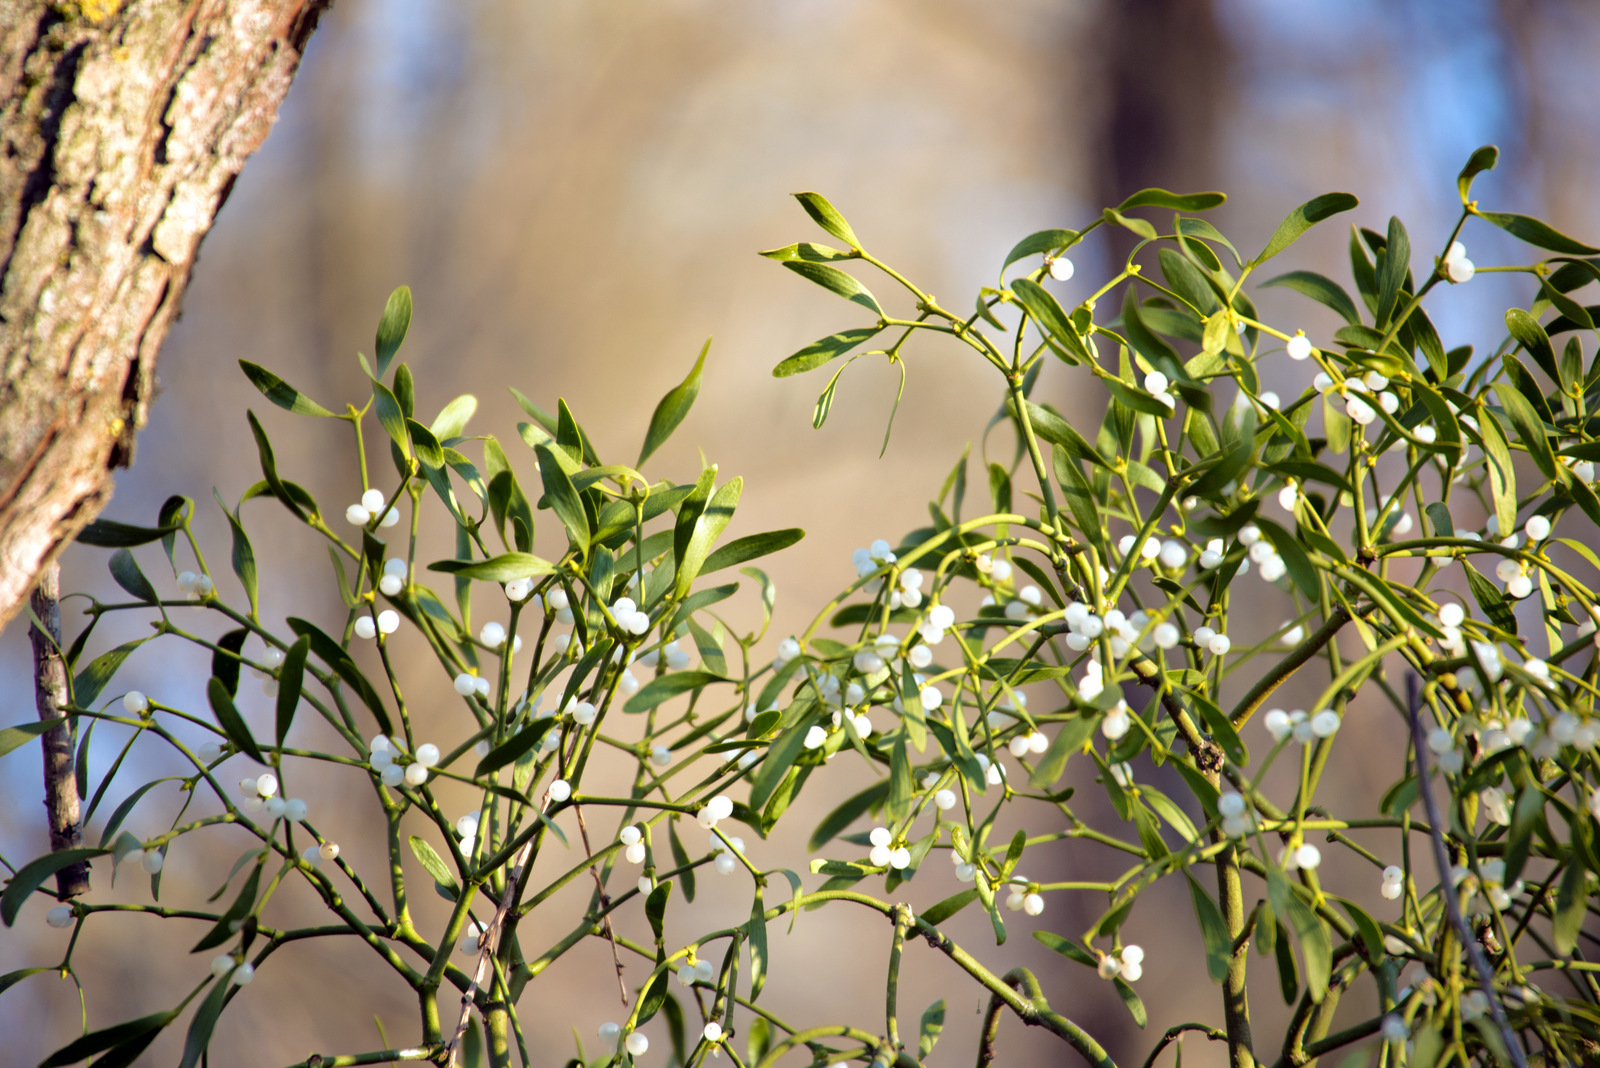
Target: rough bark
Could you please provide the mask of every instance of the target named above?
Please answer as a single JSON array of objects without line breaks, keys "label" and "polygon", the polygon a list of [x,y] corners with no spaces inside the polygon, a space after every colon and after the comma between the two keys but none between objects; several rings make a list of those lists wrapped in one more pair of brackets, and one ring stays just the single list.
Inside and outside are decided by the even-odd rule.
[{"label": "rough bark", "polygon": [[[59,568],[54,562],[46,567],[29,601],[35,618],[45,628],[42,632],[37,625],[29,627],[35,670],[36,710],[41,721],[59,720],[56,727],[43,735],[44,780],[51,852],[82,846],[79,796],[74,765],[76,742],[75,724],[66,718],[68,703],[67,669],[61,650]],[[64,901],[90,890],[90,868],[86,861],[61,869],[57,874],[57,897]]]},{"label": "rough bark", "polygon": [[155,378],[156,354],[179,308],[199,247],[245,161],[265,139],[298,67],[305,44],[330,0],[85,0],[76,3],[0,0],[0,628],[16,614],[41,572],[106,503],[112,490],[111,471],[132,461],[135,432],[144,424]]}]

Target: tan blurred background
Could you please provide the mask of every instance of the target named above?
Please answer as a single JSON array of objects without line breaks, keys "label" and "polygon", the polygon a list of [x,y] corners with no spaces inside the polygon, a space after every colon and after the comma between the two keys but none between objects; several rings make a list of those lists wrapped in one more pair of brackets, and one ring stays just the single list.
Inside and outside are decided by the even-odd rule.
[{"label": "tan blurred background", "polygon": [[[418,311],[402,356],[416,373],[424,420],[460,391],[482,400],[472,431],[496,433],[529,476],[508,383],[550,408],[565,396],[607,460],[632,461],[651,408],[715,335],[700,402],[651,471],[688,480],[703,454],[748,485],[732,534],[803,525],[808,541],[770,566],[779,590],[777,635],[796,630],[849,576],[850,549],[913,528],[965,441],[976,441],[998,398],[991,377],[955,346],[916,344],[893,443],[876,456],[897,376],[878,362],[851,367],[823,432],[809,427],[820,375],[777,382],[768,371],[782,356],[862,315],[753,253],[819,234],[786,194],[812,188],[831,196],[870,248],[956,308],[967,307],[1016,239],[1040,227],[1078,226],[1140,186],[1227,190],[1232,201],[1212,218],[1248,255],[1292,206],[1332,188],[1356,192],[1363,207],[1314,233],[1282,261],[1345,279],[1348,222],[1379,228],[1400,213],[1424,263],[1453,223],[1455,171],[1477,144],[1498,142],[1504,164],[1478,186],[1485,204],[1537,214],[1581,238],[1598,236],[1596,70],[1600,9],[1577,1],[1403,0],[1310,4],[1281,0],[814,0],[810,2],[341,0],[319,30],[271,139],[245,172],[211,236],[160,367],[161,393],[108,516],[147,524],[168,493],[195,497],[213,568],[225,574],[228,540],[209,487],[232,502],[259,475],[243,408],[262,413],[284,470],[335,516],[360,490],[342,425],[294,419],[266,404],[236,370],[240,357],[267,365],[326,405],[363,398],[358,364],[389,289],[408,282]],[[1221,1023],[1183,887],[1165,882],[1136,908],[1124,937],[1145,944],[1149,1032],[1137,1032],[1109,986],[1043,950],[1027,934],[1036,926],[1077,936],[1104,904],[1057,894],[999,950],[976,909],[951,927],[996,972],[1020,962],[1038,970],[1053,1005],[1092,1029],[1120,1062],[1137,1064],[1164,1027],[1189,1018]],[[378,1047],[375,1012],[397,1045],[417,1039],[415,1002],[360,950],[309,942],[280,952],[220,1024],[213,1064],[267,1065]],[[880,1032],[888,930],[870,916],[835,907],[774,928],[773,977],[762,1003],[800,1027],[843,1020]],[[169,1007],[205,966],[181,954],[199,931],[108,919],[76,953],[94,1026]],[[602,1020],[623,1018],[603,944],[584,945],[530,985],[519,1009],[539,1064],[561,1064]],[[246,508],[264,573],[263,613],[338,618],[323,551],[261,502]],[[77,995],[70,982],[38,975],[0,997],[0,1064],[32,1065],[76,1031]],[[901,1026],[941,995],[951,1010],[934,1064],[962,1064],[974,1055],[980,992],[940,955],[909,948]],[[22,749],[0,764],[0,852],[17,865],[45,849],[37,755]],[[357,864],[378,862],[381,840],[366,791],[301,773],[294,786]],[[1512,290],[1486,276],[1435,306],[1446,344],[1496,345]],[[223,833],[174,847],[163,900],[201,901],[246,844]],[[153,650],[135,655],[107,693],[135,687],[202,710],[205,659],[163,660]],[[861,784],[851,771],[818,783],[784,835],[750,847],[758,862],[804,869],[803,839],[824,811]],[[669,941],[744,919],[749,882],[706,875],[694,908],[674,913]],[[41,903],[0,936],[0,971],[57,960],[66,934],[43,926]],[[32,718],[25,633],[14,625],[0,642],[8,724]],[[1055,1039],[1006,1020],[999,1049],[1006,1065],[1075,1063]],[[1103,852],[1066,848],[1023,861],[1035,879],[1087,878],[1113,870]],[[422,734],[446,742],[459,727],[443,680],[412,683]],[[588,892],[579,887],[522,929],[530,953],[570,930]],[[1347,764],[1328,797],[1371,801],[1400,769]],[[1269,961],[1258,962],[1253,998],[1262,1033],[1275,1034],[1284,1012]],[[1052,367],[1038,394],[1088,421],[1099,405]],[[101,551],[69,553],[63,588],[108,591]],[[1112,254],[1099,240],[1083,247],[1064,297],[1090,292]],[[958,888],[939,856],[905,893],[923,907]],[[146,799],[128,829],[156,834],[177,812],[171,788]],[[103,803],[99,824],[137,779],[175,766],[144,751]],[[1377,877],[1353,866],[1329,865],[1332,887],[1372,900]],[[445,914],[420,875],[412,897],[423,933],[437,931]],[[97,868],[95,900],[147,900],[138,879],[111,890]],[[92,780],[98,783],[125,734],[97,736]],[[1506,248],[1489,232],[1464,236],[1480,267]],[[285,893],[282,918],[318,923],[305,895]],[[644,1063],[665,1064],[669,1048],[659,1019]],[[1187,1042],[1187,1063],[1221,1063],[1220,1049]],[[147,1063],[175,1062],[181,1033],[157,1044]],[[139,627],[104,625],[96,649]],[[158,550],[140,557],[170,590]],[[1358,1020],[1368,1004],[1363,991],[1339,1019]],[[637,906],[618,922],[648,937]],[[271,714],[246,681],[248,714]],[[1262,609],[1262,627],[1286,615],[1287,603]],[[1264,308],[1304,308],[1258,292]]]}]

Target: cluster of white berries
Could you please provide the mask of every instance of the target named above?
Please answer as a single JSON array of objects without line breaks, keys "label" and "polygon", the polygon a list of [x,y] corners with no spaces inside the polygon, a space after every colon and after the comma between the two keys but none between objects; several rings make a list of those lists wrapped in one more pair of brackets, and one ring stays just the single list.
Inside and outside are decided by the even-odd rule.
[{"label": "cluster of white berries", "polygon": [[1143,948],[1137,945],[1127,945],[1121,949],[1120,955],[1105,954],[1100,957],[1097,970],[1101,978],[1111,980],[1119,978],[1132,983],[1142,977]]},{"label": "cluster of white berries", "polygon": [[1205,650],[1215,656],[1225,655],[1231,648],[1231,639],[1224,633],[1218,631],[1209,626],[1202,625],[1194,630],[1192,635],[1197,647]]},{"label": "cluster of white berries", "polygon": [[[664,643],[657,649],[653,649],[637,658],[637,663],[643,667],[654,667],[664,662],[667,670],[680,671],[687,669],[692,662],[689,654],[681,648],[675,639]],[[558,646],[560,645],[559,638],[565,636],[558,636]],[[581,655],[581,646],[578,651]]]},{"label": "cluster of white berries", "polygon": [[1310,843],[1303,843],[1296,846],[1287,846],[1279,858],[1285,871],[1293,871],[1298,869],[1313,870],[1320,866],[1322,855],[1318,847]]},{"label": "cluster of white berries", "polygon": [[476,850],[478,832],[481,819],[481,810],[475,810],[459,817],[455,824],[455,829],[460,837],[459,848],[464,857],[472,857]]},{"label": "cluster of white berries", "polygon": [[1176,408],[1176,398],[1168,391],[1169,381],[1166,375],[1159,371],[1151,371],[1144,376],[1143,383],[1145,390],[1155,399],[1167,407],[1170,411]]},{"label": "cluster of white berries", "polygon": [[1030,754],[1037,755],[1043,754],[1049,748],[1049,738],[1035,729],[1026,734],[1018,734],[1011,739],[1008,744],[1008,749],[1012,756],[1018,759]]},{"label": "cluster of white berries", "polygon": [[[943,604],[934,604],[917,630],[927,646],[914,648],[909,656],[914,667],[924,667],[932,661],[932,651],[930,647],[938,645],[944,639],[945,633],[954,625],[956,617],[953,609]],[[918,651],[926,647],[925,653]],[[919,663],[921,657],[927,658]]]},{"label": "cluster of white berries", "polygon": [[[491,649],[501,649],[506,645],[507,637],[507,632],[504,626],[499,622],[491,621],[484,624],[479,633],[479,639],[480,643]],[[521,636],[513,636],[511,642],[511,650],[513,654],[519,651],[522,645]]]},{"label": "cluster of white berries", "polygon": [[385,635],[391,634],[398,630],[400,623],[400,615],[394,609],[385,609],[377,613],[376,620],[370,615],[358,616],[353,626],[353,631],[356,636],[363,639],[374,639],[379,632]]},{"label": "cluster of white berries", "polygon": [[1261,578],[1269,582],[1276,582],[1286,574],[1287,566],[1283,559],[1271,542],[1263,538],[1260,528],[1254,524],[1247,524],[1238,532],[1238,539],[1241,544],[1247,547],[1249,560],[1258,566]]},{"label": "cluster of white berries", "polygon": [[284,818],[292,822],[300,822],[307,818],[307,803],[298,799],[284,799],[279,793],[280,784],[277,776],[269,772],[254,778],[240,780],[239,787],[244,799],[240,806],[246,812],[264,811],[272,819]]},{"label": "cluster of white berries", "polygon": [[1280,709],[1271,709],[1265,715],[1262,722],[1276,743],[1292,737],[1294,741],[1307,746],[1317,739],[1330,737],[1338,731],[1341,725],[1341,716],[1332,709],[1326,709],[1310,717],[1304,710],[1297,709],[1289,712]]},{"label": "cluster of white berries", "polygon": [[462,672],[456,676],[453,682],[453,688],[458,695],[465,697],[477,696],[486,698],[490,692],[490,683],[488,679],[474,675],[468,672]]},{"label": "cluster of white berries", "polygon": [[404,747],[399,741],[380,734],[369,741],[369,765],[380,774],[381,781],[385,786],[394,787],[404,783],[411,786],[419,786],[427,782],[430,769],[437,764],[441,756],[439,748],[431,743],[424,743],[418,746],[409,763],[402,764],[401,759],[404,755]]},{"label": "cluster of white berries", "polygon": [[709,830],[713,828],[722,820],[731,817],[734,810],[734,801],[725,795],[717,795],[709,800],[696,815],[697,822],[705,829]]},{"label": "cluster of white berries", "polygon": [[314,844],[305,848],[300,855],[303,862],[313,868],[318,867],[325,861],[333,861],[340,853],[340,846],[330,841],[318,844]]},{"label": "cluster of white berries", "polygon": [[159,848],[132,849],[122,857],[122,862],[136,863],[148,874],[154,875],[163,870],[165,855]]},{"label": "cluster of white berries", "polygon": [[1387,900],[1395,900],[1403,895],[1405,874],[1402,868],[1395,865],[1387,865],[1382,872],[1380,892],[1382,897]]},{"label": "cluster of white berries", "polygon": [[504,586],[504,591],[508,599],[513,602],[521,602],[527,599],[532,591],[534,583],[531,577],[509,581]]},{"label": "cluster of white berries", "polygon": [[1131,710],[1125,700],[1119,700],[1115,706],[1104,715],[1101,724],[1101,732],[1107,740],[1115,742],[1125,736],[1131,728],[1132,724]]},{"label": "cluster of white berries", "polygon": [[712,834],[709,846],[716,855],[713,865],[718,874],[728,875],[737,870],[739,865],[734,853],[745,854],[745,844],[743,839],[737,836],[729,836],[725,841],[720,835]]},{"label": "cluster of white berries", "polygon": [[255,969],[251,962],[237,962],[233,956],[221,953],[210,962],[210,971],[219,980],[225,980],[239,986],[247,985],[252,981]]},{"label": "cluster of white berries", "polygon": [[1456,240],[1449,247],[1442,261],[1442,266],[1450,282],[1458,284],[1471,280],[1475,273],[1475,265],[1466,255],[1464,245]]},{"label": "cluster of white berries", "polygon": [[187,596],[203,599],[210,596],[214,591],[214,585],[212,579],[207,575],[189,570],[184,570],[177,575],[176,584],[180,592]]},{"label": "cluster of white berries", "polygon": [[696,982],[711,983],[716,976],[717,970],[713,962],[707,959],[701,958],[691,963],[687,960],[676,970],[676,975],[681,984],[687,987],[692,987]]},{"label": "cluster of white berries", "polygon": [[958,881],[965,883],[975,882],[977,875],[977,865],[964,859],[958,850],[952,849],[949,854],[954,868],[954,874]]},{"label": "cluster of white berries", "polygon": [[1188,548],[1181,542],[1171,538],[1160,542],[1152,538],[1138,539],[1136,535],[1130,534],[1122,537],[1118,544],[1118,551],[1123,557],[1127,557],[1137,551],[1142,563],[1154,561],[1167,571],[1178,571],[1184,567],[1188,559]]},{"label": "cluster of white berries", "polygon": [[1377,371],[1370,371],[1361,377],[1351,377],[1337,382],[1325,372],[1319,372],[1313,383],[1318,392],[1339,394],[1344,398],[1346,414],[1356,423],[1364,427],[1377,420],[1377,407],[1392,415],[1398,411],[1400,404],[1398,396],[1388,389],[1389,379]]},{"label": "cluster of white berries", "polygon": [[388,527],[400,522],[399,508],[390,508],[385,512],[386,501],[383,492],[375,488],[366,490],[358,503],[348,506],[345,515],[347,522],[356,526],[366,526],[376,515],[383,514],[379,527]]},{"label": "cluster of white berries", "polygon": [[1231,838],[1241,838],[1250,831],[1252,824],[1246,800],[1241,793],[1231,790],[1226,790],[1219,795],[1217,806],[1222,817],[1221,828],[1224,834]]},{"label": "cluster of white berries", "polygon": [[647,848],[640,827],[633,825],[623,827],[619,833],[619,841],[625,846],[624,859],[628,862],[634,864],[642,864],[646,858]]},{"label": "cluster of white berries", "polygon": [[409,566],[406,560],[401,558],[389,558],[384,563],[382,576],[379,581],[379,591],[388,596],[393,597],[398,595],[404,588]]},{"label": "cluster of white berries", "polygon": [[[640,1032],[636,1031],[629,1033],[624,1041],[624,1045],[628,1053],[636,1057],[644,1054],[649,1049],[649,1041],[647,1036]],[[609,1047],[614,1047],[621,1033],[621,1026],[615,1022],[607,1021],[598,1028],[598,1037]]]},{"label": "cluster of white berries", "polygon": [[870,832],[869,839],[872,845],[869,855],[869,862],[876,867],[890,867],[901,870],[909,866],[911,859],[909,849],[903,845],[893,846],[894,836],[888,828],[878,825]]},{"label": "cluster of white berries", "polygon": [[852,552],[852,564],[859,578],[864,578],[875,573],[886,564],[893,564],[897,559],[888,542],[881,538],[873,541],[869,548],[858,548]]},{"label": "cluster of white berries", "polygon": [[780,668],[784,665],[798,657],[801,653],[801,648],[798,639],[792,635],[780,641],[777,651],[776,660],[776,667]]},{"label": "cluster of white berries", "polygon": [[274,646],[267,646],[260,655],[258,665],[252,665],[250,669],[251,675],[260,680],[263,694],[270,697],[275,697],[279,688],[278,678],[272,673],[282,665],[286,658],[286,652]]},{"label": "cluster of white berries", "polygon": [[1044,899],[1037,891],[1026,889],[1030,885],[1025,878],[1019,875],[1013,875],[1010,881],[1014,885],[1006,900],[1006,907],[1012,911],[1021,911],[1030,916],[1039,916],[1044,908]]},{"label": "cluster of white berries", "polygon": [[610,607],[610,611],[620,629],[629,635],[640,636],[648,632],[652,624],[648,612],[640,611],[634,599],[624,596],[616,599]]}]

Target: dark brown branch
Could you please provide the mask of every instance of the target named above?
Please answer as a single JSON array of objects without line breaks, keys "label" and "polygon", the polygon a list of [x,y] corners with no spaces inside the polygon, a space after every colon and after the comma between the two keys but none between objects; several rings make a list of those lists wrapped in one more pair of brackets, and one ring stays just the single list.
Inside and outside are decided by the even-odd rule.
[{"label": "dark brown branch", "polygon": [[[37,622],[29,627],[34,666],[36,709],[41,721],[57,720],[57,725],[42,736],[45,793],[51,852],[81,847],[80,800],[74,769],[76,737],[75,722],[65,716],[69,703],[67,669],[61,649],[59,594],[59,565],[52,563],[45,568],[29,602]],[[57,873],[57,897],[64,901],[87,893],[90,888],[90,869],[87,861],[66,866]],[[40,632],[39,623],[47,629]]]}]

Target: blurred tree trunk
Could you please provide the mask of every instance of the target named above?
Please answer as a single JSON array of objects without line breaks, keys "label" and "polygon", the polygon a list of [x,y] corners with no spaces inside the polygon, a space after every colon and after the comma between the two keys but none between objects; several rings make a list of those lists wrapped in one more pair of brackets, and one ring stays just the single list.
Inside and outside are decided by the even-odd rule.
[{"label": "blurred tree trunk", "polygon": [[266,138],[298,66],[307,40],[331,0],[0,0],[0,628],[17,613],[41,571],[105,504],[112,490],[111,470],[131,463],[135,431],[143,424],[152,391],[156,353],[176,316],[200,245],[245,161]]},{"label": "blurred tree trunk", "polygon": [[[1211,0],[1141,0],[1135,4],[1106,0],[1097,32],[1091,34],[1104,55],[1105,110],[1096,154],[1098,207],[1113,206],[1140,188],[1159,187],[1181,192],[1220,188],[1220,123],[1231,87],[1231,51]],[[1137,239],[1130,232],[1113,226],[1109,237],[1115,262],[1121,263]]]}]

